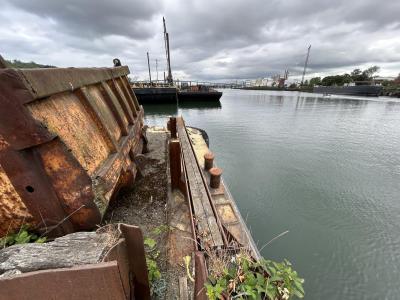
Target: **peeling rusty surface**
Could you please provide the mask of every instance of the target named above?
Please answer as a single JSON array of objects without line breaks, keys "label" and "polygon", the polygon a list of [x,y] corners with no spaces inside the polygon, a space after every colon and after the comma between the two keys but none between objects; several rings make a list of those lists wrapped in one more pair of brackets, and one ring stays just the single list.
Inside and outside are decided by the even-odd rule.
[{"label": "peeling rusty surface", "polygon": [[73,157],[66,155],[66,148],[58,138],[44,145],[39,149],[45,172],[51,181],[57,195],[62,204],[64,211],[68,214],[76,230],[88,230],[92,228],[93,224],[100,223],[101,216],[93,200],[94,196],[91,179],[87,173],[82,169],[77,161]]},{"label": "peeling rusty surface", "polygon": [[82,166],[89,174],[93,174],[96,169],[101,165],[102,161],[108,157],[109,151],[107,144],[102,134],[99,129],[88,114],[79,99],[73,94],[58,94],[47,99],[30,104],[29,108],[34,118],[43,124],[54,134],[59,136],[72,152]]},{"label": "peeling rusty surface", "polygon": [[[127,89],[128,83],[126,76],[130,72],[126,66],[115,68],[82,68],[28,70],[0,69],[0,134],[3,138],[0,142],[0,163],[2,167],[0,185],[1,199],[0,216],[8,216],[0,218],[0,236],[4,235],[3,228],[9,226],[7,219],[15,218],[16,224],[21,224],[21,219],[26,219],[44,229],[52,229],[52,235],[59,235],[78,230],[90,229],[100,222],[101,215],[110,200],[121,187],[132,185],[138,169],[131,159],[143,150],[143,108],[139,106],[132,90]],[[13,215],[8,214],[12,206]]]},{"label": "peeling rusty surface", "polygon": [[0,134],[14,150],[20,150],[47,142],[54,137],[43,125],[31,118],[29,110],[24,106],[22,104],[32,99],[30,92],[21,80],[17,71],[13,69],[0,69]]},{"label": "peeling rusty surface", "polygon": [[23,202],[13,186],[10,181],[0,164],[0,167],[0,231],[0,236],[5,236],[8,232],[12,232],[19,229],[23,225],[22,223],[35,225],[34,219]]}]

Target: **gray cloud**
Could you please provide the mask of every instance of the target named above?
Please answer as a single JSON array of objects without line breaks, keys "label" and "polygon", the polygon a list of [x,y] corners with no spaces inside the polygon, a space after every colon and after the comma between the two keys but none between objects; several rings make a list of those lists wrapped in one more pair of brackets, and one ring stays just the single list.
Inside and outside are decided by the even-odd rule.
[{"label": "gray cloud", "polygon": [[308,44],[312,44],[312,49],[309,68],[310,75],[334,72],[349,72],[356,67],[365,67],[372,64],[381,65],[383,74],[397,74],[400,70],[400,22],[398,18],[400,11],[400,2],[381,3],[371,0],[345,1],[256,0],[242,1],[236,0],[224,1],[220,0],[154,1],[121,0],[107,1],[83,0],[58,1],[43,0],[8,0],[0,15],[0,49],[7,58],[16,58],[63,66],[83,66],[110,65],[112,57],[119,57],[130,66],[132,73],[143,79],[147,78],[146,51],[150,52],[153,68],[155,58],[159,60],[160,79],[165,66],[161,16],[166,16],[171,41],[173,73],[180,79],[220,80],[264,77],[288,69],[293,76],[300,75]]},{"label": "gray cloud", "polygon": [[90,38],[106,35],[122,35],[138,39],[144,39],[152,36],[154,33],[152,25],[152,18],[159,12],[162,2],[158,0],[144,1],[114,0],[115,1],[81,0],[58,1],[44,0],[13,0],[12,3],[17,9],[21,9],[39,16],[43,18],[48,18],[54,21],[60,31],[69,33],[72,35],[84,36]]}]

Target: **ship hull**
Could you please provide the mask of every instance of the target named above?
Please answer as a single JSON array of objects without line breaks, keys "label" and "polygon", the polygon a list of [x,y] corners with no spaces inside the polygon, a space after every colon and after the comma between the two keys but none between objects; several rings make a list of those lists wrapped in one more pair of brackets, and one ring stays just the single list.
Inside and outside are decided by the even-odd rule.
[{"label": "ship hull", "polygon": [[209,101],[218,102],[222,95],[222,92],[214,91],[179,91],[178,96],[179,101]]},{"label": "ship hull", "polygon": [[140,104],[155,103],[176,103],[177,101],[177,89],[174,87],[166,87],[162,88],[156,87],[151,87],[147,88],[133,88],[133,90]]},{"label": "ship hull", "polygon": [[382,87],[380,86],[366,85],[361,85],[357,86],[324,86],[314,87],[313,93],[329,94],[346,95],[357,96],[365,96],[376,97],[380,95],[382,91]]}]

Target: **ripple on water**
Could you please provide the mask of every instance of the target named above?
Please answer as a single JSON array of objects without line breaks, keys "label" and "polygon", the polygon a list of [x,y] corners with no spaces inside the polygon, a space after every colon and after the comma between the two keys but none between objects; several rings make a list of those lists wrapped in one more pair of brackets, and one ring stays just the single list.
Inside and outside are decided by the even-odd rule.
[{"label": "ripple on water", "polygon": [[[266,247],[262,253],[269,258],[280,260],[284,258],[291,260],[300,275],[306,278],[306,299],[398,299],[400,292],[399,278],[400,264],[400,102],[385,99],[345,98],[334,96],[327,98],[305,93],[256,91],[224,90],[220,109],[178,109],[188,124],[205,129],[208,133],[211,147],[217,156],[217,162],[224,170],[224,176],[244,217],[248,216],[248,221],[255,239],[262,245],[285,230],[291,231]],[[167,116],[156,112],[146,116],[146,120],[165,125]]]}]

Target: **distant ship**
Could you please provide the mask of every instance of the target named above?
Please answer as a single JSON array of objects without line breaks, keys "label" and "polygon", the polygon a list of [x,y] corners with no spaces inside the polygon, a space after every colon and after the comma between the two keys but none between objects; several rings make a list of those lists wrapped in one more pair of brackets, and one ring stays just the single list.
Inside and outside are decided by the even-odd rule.
[{"label": "distant ship", "polygon": [[218,101],[218,103],[222,95],[222,92],[220,92],[205,85],[197,85],[193,86],[183,86],[178,92],[178,97],[179,101],[192,101],[196,100],[207,101]]},{"label": "distant ship", "polygon": [[329,94],[345,95],[358,96],[364,96],[377,97],[381,94],[382,90],[382,86],[376,85],[350,85],[348,86],[315,86],[313,90],[314,93]]}]

